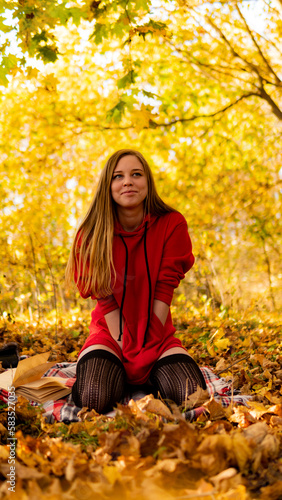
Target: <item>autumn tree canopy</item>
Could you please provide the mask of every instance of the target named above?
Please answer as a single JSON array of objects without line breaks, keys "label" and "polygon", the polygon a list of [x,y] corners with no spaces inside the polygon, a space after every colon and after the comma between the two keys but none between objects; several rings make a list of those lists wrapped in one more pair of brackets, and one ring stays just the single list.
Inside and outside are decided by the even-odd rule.
[{"label": "autumn tree canopy", "polygon": [[127,1],[84,1],[68,2],[22,0],[1,2],[1,117],[1,274],[2,311],[23,312],[29,309],[31,314],[83,305],[75,290],[66,290],[63,282],[64,269],[74,231],[93,194],[99,173],[107,157],[122,146],[141,150],[152,166],[161,196],[184,214],[188,221],[197,261],[176,297],[177,304],[193,308],[203,304],[226,308],[266,307],[274,309],[281,306],[281,133],[282,103],[281,38],[282,32],[281,5],[278,1],[222,2],[145,0]]}]

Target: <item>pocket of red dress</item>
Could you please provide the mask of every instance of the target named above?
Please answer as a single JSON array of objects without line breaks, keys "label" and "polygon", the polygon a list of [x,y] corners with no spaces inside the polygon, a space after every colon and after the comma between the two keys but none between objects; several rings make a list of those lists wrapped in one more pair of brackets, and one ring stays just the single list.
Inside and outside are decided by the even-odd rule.
[{"label": "pocket of red dress", "polygon": [[123,353],[129,351],[133,353],[138,354],[142,348],[147,318],[140,318],[138,323],[129,325],[125,322],[124,326],[123,335]]},{"label": "pocket of red dress", "polygon": [[143,346],[147,322],[147,317],[142,317],[137,325],[125,325],[124,332],[123,347],[122,351],[124,364],[129,382],[139,384],[144,383],[147,379],[154,363],[155,363],[162,351],[162,345],[164,338],[164,327],[162,323],[155,313],[153,312],[151,316],[148,332],[147,331],[145,346]]},{"label": "pocket of red dress", "polygon": [[151,344],[162,343],[162,342],[164,338],[164,326],[161,321],[155,313],[156,312],[152,312],[148,332],[147,331],[146,345]]}]

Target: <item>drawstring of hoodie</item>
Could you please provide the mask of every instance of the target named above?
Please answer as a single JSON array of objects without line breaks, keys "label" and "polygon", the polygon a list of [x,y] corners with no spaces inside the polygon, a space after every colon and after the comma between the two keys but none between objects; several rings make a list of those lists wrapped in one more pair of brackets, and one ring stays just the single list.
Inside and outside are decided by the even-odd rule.
[{"label": "drawstring of hoodie", "polygon": [[[145,222],[144,241],[144,251],[146,266],[148,281],[149,288],[148,311],[148,316],[146,328],[145,330],[143,343],[142,347],[144,347],[146,343],[147,332],[148,332],[150,321],[151,298],[152,294],[151,279],[148,261],[147,250],[147,227],[148,221]],[[122,314],[125,296],[126,291],[126,287],[128,267],[128,249],[124,239],[120,233],[120,236],[126,251],[125,272],[124,274],[123,291],[122,299],[120,308],[119,325],[119,334],[118,341],[120,341],[123,334],[122,327]]]},{"label": "drawstring of hoodie", "polygon": [[120,333],[119,334],[118,341],[121,341],[121,338],[123,334],[122,327],[122,314],[125,296],[126,288],[127,275],[128,267],[128,249],[126,244],[121,234],[120,236],[122,241],[125,248],[126,253],[125,270],[124,275],[123,292],[120,310],[119,323],[119,329]]},{"label": "drawstring of hoodie", "polygon": [[150,318],[151,298],[151,280],[149,268],[147,252],[147,244],[146,246],[147,238],[147,220],[145,224],[144,239],[144,250],[146,266],[148,281],[149,287],[149,291],[148,310],[148,316],[147,323],[145,331],[143,344],[142,347],[144,347],[146,343],[146,338],[149,327],[150,322]]}]

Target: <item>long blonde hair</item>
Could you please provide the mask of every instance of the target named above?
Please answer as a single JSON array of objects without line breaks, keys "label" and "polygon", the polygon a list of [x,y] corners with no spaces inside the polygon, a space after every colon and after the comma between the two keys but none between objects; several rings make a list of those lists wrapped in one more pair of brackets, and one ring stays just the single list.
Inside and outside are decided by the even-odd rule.
[{"label": "long blonde hair", "polygon": [[136,157],[142,165],[147,178],[148,188],[148,193],[144,201],[145,215],[149,214],[160,215],[174,211],[174,209],[165,204],[157,193],[151,169],[142,154],[137,151],[129,149],[123,149],[114,153],[107,161],[101,173],[97,189],[89,208],[75,235],[66,269],[66,283],[70,285],[75,275],[75,270],[79,270],[75,282],[80,281],[80,292],[93,295],[98,298],[107,296],[112,293],[111,283],[112,277],[112,271],[115,281],[115,272],[113,264],[113,257],[112,253],[114,230],[114,224],[116,217],[115,203],[112,198],[111,193],[111,186],[113,173],[120,159],[125,156],[132,155]]}]

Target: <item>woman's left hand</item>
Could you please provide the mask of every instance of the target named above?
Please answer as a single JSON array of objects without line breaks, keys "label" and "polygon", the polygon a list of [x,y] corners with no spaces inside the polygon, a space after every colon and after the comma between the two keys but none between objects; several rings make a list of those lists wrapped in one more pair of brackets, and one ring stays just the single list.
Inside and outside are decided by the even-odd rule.
[{"label": "woman's left hand", "polygon": [[169,309],[169,306],[165,303],[162,301],[155,299],[153,303],[153,311],[159,319],[163,325],[165,324],[167,317]]}]

